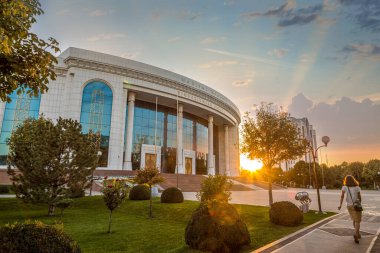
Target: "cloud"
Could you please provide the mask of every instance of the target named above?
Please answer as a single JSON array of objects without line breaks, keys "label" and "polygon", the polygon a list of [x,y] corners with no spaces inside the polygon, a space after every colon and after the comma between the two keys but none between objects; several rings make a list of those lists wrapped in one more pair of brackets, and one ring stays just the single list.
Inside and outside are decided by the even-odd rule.
[{"label": "cloud", "polygon": [[127,59],[136,59],[140,53],[141,52],[128,52],[123,54],[120,56]]},{"label": "cloud", "polygon": [[236,80],[231,84],[235,87],[243,87],[249,85],[252,81],[252,79],[247,79],[243,80]]},{"label": "cloud", "polygon": [[[328,104],[324,102],[316,103],[301,93],[294,97],[291,104],[289,105],[288,110],[292,116],[301,118],[306,116],[316,131],[318,136],[329,135],[332,140],[331,145],[329,148],[329,153],[339,152],[340,149],[344,148],[348,150],[363,147],[375,146],[377,149],[372,150],[368,155],[373,157],[380,154],[380,137],[379,133],[380,125],[380,105],[375,102],[367,97],[360,101],[356,101],[354,98],[343,97]],[[356,155],[347,153],[344,159],[350,159]]]},{"label": "cloud", "polygon": [[249,20],[259,17],[274,17],[279,18],[277,25],[280,27],[284,27],[296,25],[304,25],[312,22],[318,19],[321,15],[322,11],[324,7],[324,4],[320,4],[312,5],[302,8],[296,9],[295,1],[289,1],[277,7],[270,9],[264,12],[257,12],[245,13],[241,15],[244,19]]},{"label": "cloud", "polygon": [[95,17],[103,16],[107,15],[113,11],[109,10],[102,10],[99,9],[91,11],[88,13],[88,16]]},{"label": "cloud", "polygon": [[178,37],[172,37],[168,39],[168,42],[175,42],[181,40],[181,37],[177,36]]},{"label": "cloud", "polygon": [[181,12],[177,15],[178,20],[179,19],[181,19],[193,21],[202,15],[198,12],[187,11],[183,11]]},{"label": "cloud", "polygon": [[374,32],[380,32],[380,0],[337,0],[341,5],[349,8],[346,13],[347,18],[350,19],[354,18],[354,21],[358,24],[361,29],[368,30]]},{"label": "cloud", "polygon": [[209,69],[207,68],[217,67],[221,67],[231,65],[235,65],[239,63],[236,61],[214,61],[212,62],[206,63],[199,66],[200,68]]},{"label": "cloud", "polygon": [[68,9],[60,9],[62,10],[58,10],[56,13],[56,15],[61,16],[63,16],[69,13],[71,11]]},{"label": "cloud", "polygon": [[282,58],[288,51],[289,50],[282,48],[278,48],[280,49],[275,49],[268,51],[268,55],[277,57],[278,58]]},{"label": "cloud", "polygon": [[303,63],[307,63],[314,62],[316,58],[316,54],[314,53],[309,54],[305,53],[306,54],[301,54],[299,58],[299,61]]},{"label": "cloud", "polygon": [[223,41],[227,38],[225,37],[208,37],[204,38],[201,42],[203,44],[211,44],[216,43],[222,41]]},{"label": "cloud", "polygon": [[342,52],[350,54],[352,54],[355,56],[359,57],[363,57],[372,59],[376,60],[380,60],[380,45],[372,44],[367,44],[362,43],[358,44],[352,44],[345,46],[342,50]]},{"label": "cloud", "polygon": [[110,34],[100,34],[92,36],[86,39],[89,41],[92,42],[103,40],[110,40],[119,38],[123,38],[126,37],[125,34],[121,33],[114,33]]}]

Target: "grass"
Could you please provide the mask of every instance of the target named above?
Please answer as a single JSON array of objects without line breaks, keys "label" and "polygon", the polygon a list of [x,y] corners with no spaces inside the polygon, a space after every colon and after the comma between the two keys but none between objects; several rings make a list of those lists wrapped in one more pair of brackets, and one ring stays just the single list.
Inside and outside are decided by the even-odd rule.
[{"label": "grass", "polygon": [[[114,252],[170,252],[174,253],[185,252],[198,252],[188,248],[185,243],[184,238],[185,227],[193,212],[200,203],[193,201],[186,201],[180,204],[162,204],[158,198],[153,200],[153,219],[148,219],[148,201],[125,201],[120,208],[113,213],[112,234],[107,234],[108,212],[100,196],[76,199],[73,206],[64,212],[64,230],[76,240],[84,252]],[[296,227],[285,227],[274,225],[269,222],[268,207],[241,205],[235,205],[248,227],[252,242],[248,250],[253,250],[296,231],[317,221],[332,215],[333,213],[319,215],[312,212],[305,214],[303,225]],[[0,225],[27,219],[40,220],[48,224],[53,224],[59,220],[59,209],[56,217],[47,217],[47,205],[34,205],[26,204],[17,199],[12,199],[0,199]]]}]

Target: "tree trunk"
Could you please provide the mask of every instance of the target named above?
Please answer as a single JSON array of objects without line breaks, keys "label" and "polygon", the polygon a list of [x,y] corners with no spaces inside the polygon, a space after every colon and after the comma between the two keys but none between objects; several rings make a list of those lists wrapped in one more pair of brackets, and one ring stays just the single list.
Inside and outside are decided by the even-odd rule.
[{"label": "tree trunk", "polygon": [[150,204],[149,213],[149,217],[152,218],[152,187],[153,186],[149,185],[150,191]]},{"label": "tree trunk", "polygon": [[55,206],[53,204],[49,204],[48,214],[49,216],[53,216],[54,214]]},{"label": "tree trunk", "polygon": [[270,167],[268,170],[268,186],[269,190],[268,188],[269,192],[269,206],[271,207],[273,203],[272,185],[272,171]]},{"label": "tree trunk", "polygon": [[108,232],[109,233],[111,233],[111,227],[112,215],[112,211],[111,209],[109,216]]}]

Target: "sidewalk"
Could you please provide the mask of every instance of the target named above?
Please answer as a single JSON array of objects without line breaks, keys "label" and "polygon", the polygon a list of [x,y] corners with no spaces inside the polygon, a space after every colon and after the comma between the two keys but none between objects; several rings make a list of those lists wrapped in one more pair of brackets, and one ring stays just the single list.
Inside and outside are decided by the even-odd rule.
[{"label": "sidewalk", "polygon": [[371,253],[380,252],[380,239],[379,235],[380,229],[380,216],[363,212],[361,227],[361,233],[362,237],[359,244],[355,244],[353,237],[354,231],[353,226],[348,213],[344,213],[336,215],[289,236],[272,243],[253,252],[256,253],[291,253],[296,252],[319,253]]}]

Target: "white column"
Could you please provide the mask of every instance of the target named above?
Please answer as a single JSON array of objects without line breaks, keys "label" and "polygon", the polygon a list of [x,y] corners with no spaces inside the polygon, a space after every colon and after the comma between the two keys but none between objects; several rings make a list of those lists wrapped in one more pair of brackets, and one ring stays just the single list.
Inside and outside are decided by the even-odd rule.
[{"label": "white column", "polygon": [[178,116],[177,124],[178,122],[177,129],[177,161],[178,169],[177,167],[178,174],[184,174],[183,159],[183,119],[183,106],[184,105],[180,104],[178,106],[178,111],[177,118]]},{"label": "white column", "polygon": [[214,159],[213,144],[213,116],[211,115],[209,115],[208,120],[208,165],[207,163],[208,170],[208,174],[211,175],[215,175]]},{"label": "white column", "polygon": [[225,175],[230,176],[230,167],[229,150],[229,135],[228,130],[229,132],[229,127],[228,125],[224,125],[224,131],[225,137],[224,135],[225,142],[224,140],[224,145],[225,155],[224,153],[225,159]]},{"label": "white column", "polygon": [[126,146],[124,162],[123,169],[126,170],[132,170],[132,163],[131,159],[132,151],[133,130],[134,116],[134,112],[135,100],[136,94],[133,92],[129,92],[128,97],[128,113],[126,141]]}]

